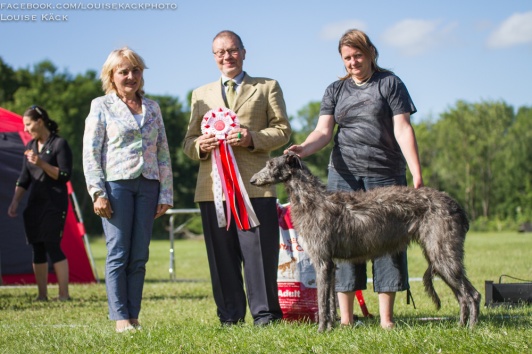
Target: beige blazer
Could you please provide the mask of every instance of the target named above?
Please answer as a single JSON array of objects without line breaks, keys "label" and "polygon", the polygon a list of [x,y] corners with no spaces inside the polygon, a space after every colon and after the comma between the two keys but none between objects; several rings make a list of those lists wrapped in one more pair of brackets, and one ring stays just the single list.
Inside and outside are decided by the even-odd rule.
[{"label": "beige blazer", "polygon": [[[253,140],[254,148],[232,147],[242,179],[250,198],[263,197],[276,197],[275,186],[261,187],[252,186],[249,182],[253,174],[263,168],[270,157],[270,152],[284,145],[289,141],[291,130],[282,91],[277,81],[265,78],[253,78],[246,74],[235,100],[234,110],[238,117],[241,127],[249,130]],[[186,155],[195,160],[200,160],[200,164],[195,193],[195,202],[213,201],[211,170],[211,155],[200,158],[199,144],[195,142],[201,134],[201,120],[207,111],[221,107],[227,107],[223,97],[221,79],[203,86],[193,91],[191,103],[191,115],[188,129],[184,142],[184,151]]]}]

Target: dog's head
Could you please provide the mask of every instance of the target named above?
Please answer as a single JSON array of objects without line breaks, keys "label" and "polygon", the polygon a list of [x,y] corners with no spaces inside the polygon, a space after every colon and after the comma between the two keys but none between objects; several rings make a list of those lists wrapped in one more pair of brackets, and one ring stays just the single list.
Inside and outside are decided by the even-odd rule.
[{"label": "dog's head", "polygon": [[261,186],[275,184],[287,181],[292,177],[293,173],[296,169],[303,169],[303,164],[300,157],[296,154],[292,152],[287,152],[289,153],[271,159],[267,162],[265,167],[258,172],[254,174],[250,181],[250,183],[256,186]]}]

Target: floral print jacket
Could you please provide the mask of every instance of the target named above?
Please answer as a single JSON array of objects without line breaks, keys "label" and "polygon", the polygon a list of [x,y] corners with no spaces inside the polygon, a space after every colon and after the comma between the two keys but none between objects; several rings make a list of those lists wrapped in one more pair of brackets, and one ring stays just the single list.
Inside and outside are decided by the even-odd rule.
[{"label": "floral print jacket", "polygon": [[142,102],[144,115],[144,121],[141,127],[137,122],[127,106],[114,92],[92,100],[90,112],[85,122],[85,128],[83,140],[83,167],[88,191],[94,201],[97,192],[100,197],[107,197],[105,182],[138,178],[142,174],[146,179],[160,180],[159,204],[173,205],[173,186],[170,154],[164,125],[159,105],[154,101],[143,97]]}]

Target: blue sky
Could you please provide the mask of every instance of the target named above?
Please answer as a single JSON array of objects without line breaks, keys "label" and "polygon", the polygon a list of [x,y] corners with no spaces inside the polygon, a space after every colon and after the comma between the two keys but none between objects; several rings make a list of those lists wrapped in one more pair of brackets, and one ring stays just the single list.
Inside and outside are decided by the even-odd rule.
[{"label": "blue sky", "polygon": [[[0,0],[0,57],[13,68],[26,68],[46,59],[51,60],[60,70],[75,74],[93,70],[98,72],[110,51],[128,45],[144,57],[149,69],[145,71],[146,91],[151,94],[164,94],[176,96],[184,102],[188,91],[218,78],[219,74],[211,52],[212,39],[219,30],[230,29],[240,34],[247,50],[244,69],[251,75],[278,79],[284,92],[289,114],[293,115],[311,101],[320,101],[326,87],[345,72],[337,50],[338,39],[348,28],[359,28],[366,31],[380,52],[379,64],[394,71],[405,83],[418,109],[413,121],[438,117],[440,113],[454,106],[457,100],[472,102],[503,100],[515,108],[532,105],[532,4],[529,0],[441,1],[364,1],[324,0],[214,1],[209,0],[165,1],[112,1],[89,2]],[[127,9],[72,10],[58,9],[56,4],[71,5],[82,3],[89,7],[150,3],[166,9]],[[42,10],[20,9],[20,3],[40,4],[56,7]],[[20,19],[34,15],[35,21]],[[61,20],[50,21],[51,14]]]}]

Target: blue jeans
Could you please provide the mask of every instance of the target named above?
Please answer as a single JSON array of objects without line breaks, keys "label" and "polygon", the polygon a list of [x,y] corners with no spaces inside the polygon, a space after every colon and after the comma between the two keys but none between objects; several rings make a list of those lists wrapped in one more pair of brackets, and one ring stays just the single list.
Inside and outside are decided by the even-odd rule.
[{"label": "blue jeans", "polygon": [[[372,260],[373,280],[373,287],[375,292],[393,292],[409,290],[408,276],[407,255],[406,250],[393,255],[386,255]],[[337,191],[341,190],[345,191],[368,190],[382,186],[401,185],[407,186],[406,175],[395,176],[367,177],[355,176],[349,173],[339,173],[335,170],[330,168],[329,170],[327,190],[332,191]],[[337,266],[336,277],[336,292],[347,292],[366,289],[367,276],[366,263],[360,264],[354,264],[347,262],[339,262]]]},{"label": "blue jeans", "polygon": [[140,312],[143,287],[145,275],[145,266],[149,257],[149,247],[154,219],[158,202],[160,182],[156,180],[149,180],[141,176],[135,179],[106,182],[106,187],[113,213],[110,219],[102,219],[103,228],[105,233],[107,250],[106,269],[105,277],[110,319],[114,320],[137,319]]}]

